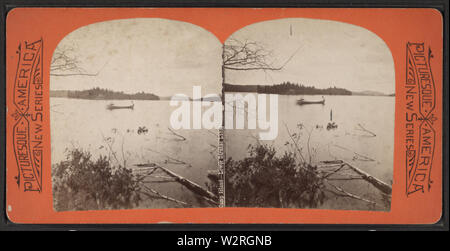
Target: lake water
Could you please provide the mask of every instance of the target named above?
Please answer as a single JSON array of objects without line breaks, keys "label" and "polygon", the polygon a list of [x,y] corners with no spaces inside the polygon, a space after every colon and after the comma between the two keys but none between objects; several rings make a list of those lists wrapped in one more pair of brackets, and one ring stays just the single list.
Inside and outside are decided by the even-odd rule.
[{"label": "lake water", "polygon": [[[106,106],[112,102],[117,105],[130,105],[131,101],[86,100],[62,98],[51,98],[51,131],[52,165],[65,159],[66,148],[78,147],[90,151],[94,157],[110,154],[111,150],[115,152],[120,163],[125,159],[127,166],[142,163],[157,163],[186,178],[206,188],[208,170],[217,170],[217,131],[204,129],[194,130],[176,130],[175,133],[181,135],[185,140],[169,131],[169,116],[176,107],[169,106],[169,101],[134,101],[134,109],[107,110]],[[307,149],[306,130],[311,132],[309,147],[311,154],[305,153],[315,163],[325,160],[341,159],[353,164],[357,167],[387,183],[392,184],[394,139],[394,115],[395,97],[355,96],[325,96],[325,105],[317,104],[298,106],[295,101],[303,96],[280,95],[278,99],[278,135],[275,140],[262,142],[272,145],[281,153],[286,149],[285,143],[290,139],[286,127],[293,133],[299,130],[297,126],[301,123],[303,134],[301,142],[303,149]],[[225,130],[226,156],[238,160],[247,156],[247,148],[249,144],[255,144],[258,136],[258,130]],[[191,192],[177,183],[153,183],[151,187],[166,195],[186,202],[195,207],[209,206],[203,203]],[[326,201],[322,208],[351,209],[367,209],[365,205],[359,204],[351,199],[341,199]],[[179,204],[159,199],[145,200],[141,205],[142,208],[180,207]],[[333,130],[327,130],[331,109],[333,115],[332,119],[339,126]],[[370,188],[365,188],[366,184],[350,187],[359,191],[363,185],[370,197]],[[321,96],[304,96],[305,100],[321,100]],[[148,129],[147,133],[137,133],[140,126]]]},{"label": "lake water", "polygon": [[[325,96],[325,104],[296,105],[297,100],[301,98],[310,101],[321,101],[323,96],[307,95],[309,96],[281,95],[278,98],[278,135],[275,140],[260,142],[274,147],[280,155],[289,148],[285,145],[290,139],[286,126],[291,133],[302,133],[299,144],[303,150],[303,154],[308,161],[311,155],[311,162],[315,165],[324,160],[343,160],[388,184],[392,184],[393,170],[395,99],[396,98],[381,96]],[[231,157],[236,160],[242,159],[247,156],[247,148],[249,144],[253,144],[257,142],[259,130],[226,130],[225,134],[227,158]],[[383,205],[377,193],[365,182],[346,182],[339,185],[359,195],[363,194]],[[332,199],[324,203],[323,208],[342,209],[368,209],[367,205],[348,198],[336,200]],[[332,121],[337,124],[337,129],[327,130],[327,125],[330,121],[330,114],[332,110]],[[308,153],[308,132],[311,132]],[[387,210],[386,206],[382,206],[377,210]],[[301,124],[301,130],[296,126]]]},{"label": "lake water", "polygon": [[[169,101],[134,101],[134,110],[129,109],[107,110],[106,106],[111,103],[118,105],[130,105],[131,101],[84,100],[80,99],[51,98],[51,131],[52,165],[65,159],[65,150],[74,147],[82,148],[92,153],[95,159],[101,154],[106,156],[110,155],[109,145],[116,154],[118,161],[112,156],[113,164],[122,163],[125,157],[127,167],[131,167],[135,164],[148,163],[156,163],[206,188],[208,170],[217,170],[216,146],[218,141],[216,131],[203,129],[197,130],[176,130],[175,133],[185,138],[185,140],[174,134],[168,129],[170,125],[169,119],[171,112],[177,108],[169,106]],[[175,182],[169,183],[153,183],[149,186],[165,195],[188,203],[195,207],[209,206],[201,203],[189,190]],[[145,200],[140,207],[149,208],[181,207],[179,204],[160,199]],[[138,131],[139,127],[146,127],[149,132],[139,134]]]}]

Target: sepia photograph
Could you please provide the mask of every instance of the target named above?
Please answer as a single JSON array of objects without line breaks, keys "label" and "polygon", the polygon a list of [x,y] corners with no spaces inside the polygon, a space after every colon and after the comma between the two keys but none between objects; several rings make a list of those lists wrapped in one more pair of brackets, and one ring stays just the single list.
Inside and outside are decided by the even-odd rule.
[{"label": "sepia photograph", "polygon": [[[332,21],[296,18],[274,20],[252,24],[233,33],[222,45],[212,33],[192,24],[172,20],[143,18],[108,21],[82,27],[67,35],[58,45],[53,54],[50,71],[52,172],[55,211],[144,208],[218,207],[223,195],[226,207],[313,208],[319,209],[389,211],[392,191],[395,100],[395,80],[393,59],[388,47],[376,34],[358,26]],[[225,156],[225,180],[220,174],[219,153]],[[225,127],[223,153],[219,150],[219,128]]]},{"label": "sepia photograph", "polygon": [[157,18],[137,18],[100,22],[81,27],[64,37],[53,53],[50,69],[50,109],[53,206],[56,211],[157,208],[218,207],[217,187],[211,185],[211,178],[216,178],[217,166],[217,130],[221,123],[221,111],[221,101],[222,81],[221,76],[222,46],[215,36],[201,27],[189,23]]},{"label": "sepia photograph", "polygon": [[[444,18],[449,7],[438,4],[413,8],[402,2],[397,6],[342,3],[339,8],[328,2],[315,7],[308,3],[264,5],[208,4],[200,7],[161,3],[123,6],[118,3],[106,6],[95,4],[71,6],[5,5],[4,130],[4,174],[3,225],[10,230],[41,227],[63,230],[129,229],[174,232],[168,241],[152,235],[166,246],[203,248],[236,246],[267,247],[285,241],[272,234],[278,230],[369,230],[404,229],[411,225],[426,230],[448,228],[447,194],[448,189],[446,133],[448,122],[443,112],[448,106],[446,60]],[[188,234],[190,228],[207,235]],[[267,230],[268,234],[251,232],[258,229]],[[240,233],[222,233],[236,230]]]},{"label": "sepia photograph", "polygon": [[341,22],[315,19],[288,18],[252,24],[237,31],[225,41],[223,56],[224,79],[226,172],[225,195],[227,207],[303,208],[318,209],[390,211],[393,175],[395,95],[395,72],[393,59],[389,48],[381,38],[365,28]]}]

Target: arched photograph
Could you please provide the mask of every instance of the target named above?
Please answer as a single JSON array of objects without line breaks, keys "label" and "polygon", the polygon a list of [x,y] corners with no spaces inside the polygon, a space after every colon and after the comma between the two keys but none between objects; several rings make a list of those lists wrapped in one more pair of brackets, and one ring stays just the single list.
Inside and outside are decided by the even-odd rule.
[{"label": "arched photograph", "polygon": [[392,190],[393,174],[395,97],[395,72],[393,59],[390,50],[381,38],[365,28],[340,22],[315,19],[289,18],[255,23],[237,31],[225,41],[223,58],[225,102],[226,181],[225,186],[226,206],[233,207],[308,208],[347,210],[366,210],[389,211]]},{"label": "arched photograph", "polygon": [[[208,175],[214,175],[217,170],[217,127],[221,124],[220,117],[208,121],[207,111],[221,110],[221,62],[222,46],[215,36],[201,27],[186,22],[155,18],[138,18],[107,21],[84,26],[68,34],[58,45],[53,54],[50,68],[51,148],[54,209],[58,211],[153,208],[217,207],[218,196],[211,190]],[[198,111],[204,114],[204,126],[198,127]]]}]

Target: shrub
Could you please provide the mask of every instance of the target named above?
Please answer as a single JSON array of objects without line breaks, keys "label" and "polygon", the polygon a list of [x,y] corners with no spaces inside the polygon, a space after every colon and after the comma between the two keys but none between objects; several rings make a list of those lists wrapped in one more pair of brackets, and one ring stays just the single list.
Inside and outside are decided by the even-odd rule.
[{"label": "shrub", "polygon": [[92,160],[90,153],[79,149],[73,149],[68,152],[66,160],[56,164],[53,170],[53,183],[54,205],[55,210],[59,211],[76,210],[124,209],[131,208],[138,205],[141,199],[139,195],[139,182],[137,178],[133,176],[132,171],[122,166],[112,167],[108,158],[101,156],[96,160]]},{"label": "shrub", "polygon": [[323,203],[325,196],[323,190],[324,185],[322,180],[317,174],[316,167],[306,164],[298,164],[293,153],[285,152],[281,157],[277,157],[275,149],[272,147],[258,144],[249,146],[248,156],[242,160],[236,161],[230,158],[226,163],[226,204],[231,207],[235,206],[240,207],[309,207],[313,208]]}]

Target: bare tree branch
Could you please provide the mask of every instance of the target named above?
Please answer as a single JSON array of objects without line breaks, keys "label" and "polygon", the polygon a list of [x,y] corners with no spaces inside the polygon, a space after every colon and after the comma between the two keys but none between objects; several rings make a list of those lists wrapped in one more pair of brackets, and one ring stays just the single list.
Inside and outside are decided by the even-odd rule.
[{"label": "bare tree branch", "polygon": [[90,73],[81,67],[81,62],[74,56],[69,54],[75,50],[70,47],[66,48],[57,48],[53,54],[53,57],[51,61],[50,68],[50,76],[64,76],[62,77],[70,76],[97,76],[107,63],[96,73]]},{"label": "bare tree branch", "polygon": [[244,71],[255,70],[272,71],[276,71],[280,70],[293,58],[300,48],[300,47],[280,66],[277,67],[273,65],[273,62],[269,62],[269,58],[271,57],[272,53],[271,51],[267,51],[263,46],[256,42],[246,40],[244,43],[235,39],[230,39],[227,44],[224,45],[223,58],[223,68],[229,70]]}]

